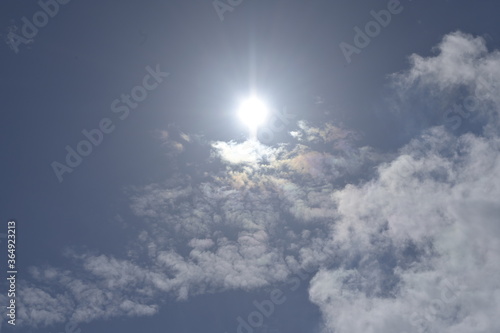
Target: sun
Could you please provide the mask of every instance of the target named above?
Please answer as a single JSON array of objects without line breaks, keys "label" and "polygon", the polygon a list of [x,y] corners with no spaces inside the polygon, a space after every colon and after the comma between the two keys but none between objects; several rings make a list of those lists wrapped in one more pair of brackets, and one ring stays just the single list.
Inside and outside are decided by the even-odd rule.
[{"label": "sun", "polygon": [[252,134],[256,134],[255,133],[260,125],[261,126],[266,121],[268,113],[268,109],[264,101],[263,101],[257,97],[253,96],[241,102],[238,114],[242,122],[248,127]]}]

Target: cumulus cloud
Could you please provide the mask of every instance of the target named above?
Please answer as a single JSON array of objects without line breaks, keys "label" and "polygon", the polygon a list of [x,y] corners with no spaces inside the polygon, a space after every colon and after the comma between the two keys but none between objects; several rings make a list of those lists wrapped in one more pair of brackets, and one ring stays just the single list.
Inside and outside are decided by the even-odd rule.
[{"label": "cumulus cloud", "polygon": [[[500,153],[495,114],[490,112],[487,127],[491,128],[480,136],[470,133],[457,136],[441,126],[428,129],[401,150],[401,155],[392,161],[379,166],[379,176],[361,186],[348,186],[334,194],[340,215],[332,230],[333,243],[349,258],[360,258],[354,266],[348,259],[340,269],[322,269],[311,281],[310,298],[323,312],[326,330],[338,332],[497,332],[500,327],[493,314],[500,312],[500,284],[495,277],[500,275],[500,230],[498,226],[500,187]],[[494,71],[500,69],[500,59],[497,52],[487,53],[484,40],[460,33],[454,33],[445,37],[439,48],[440,52],[437,56],[425,58],[414,55],[411,69],[396,78],[414,90],[435,87],[450,92],[461,84],[477,89],[477,81],[487,67]],[[484,106],[495,99],[492,95],[478,93]],[[365,265],[377,273],[368,275]],[[386,247],[390,247],[391,253],[382,251]],[[498,82],[490,82],[490,86],[495,86]]]},{"label": "cumulus cloud", "polygon": [[443,40],[435,48],[435,56],[423,57],[414,53],[410,58],[410,69],[391,75],[393,91],[398,98],[393,98],[393,110],[402,116],[401,121],[406,123],[403,128],[412,135],[418,135],[420,131],[433,126],[444,125],[455,130],[459,128],[464,131],[467,126],[460,126],[464,123],[476,124],[479,129],[475,133],[492,131],[498,133],[498,112],[500,104],[500,98],[498,94],[498,79],[500,72],[499,64],[500,53],[496,50],[489,53],[484,39],[457,31],[444,36]]}]

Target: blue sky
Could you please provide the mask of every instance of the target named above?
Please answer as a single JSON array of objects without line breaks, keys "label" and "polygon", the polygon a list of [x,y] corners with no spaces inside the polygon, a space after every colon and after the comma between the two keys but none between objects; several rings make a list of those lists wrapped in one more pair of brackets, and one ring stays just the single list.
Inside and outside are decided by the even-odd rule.
[{"label": "blue sky", "polygon": [[[7,221],[16,220],[16,325],[9,324],[6,310],[2,313],[0,331],[67,333],[103,332],[318,333],[365,332],[499,332],[497,316],[500,310],[500,204],[500,95],[500,39],[497,1],[436,0],[312,1],[286,0],[156,1],[124,1],[92,2],[60,0],[24,1],[4,0],[0,6],[2,73],[2,135],[1,266],[7,276]],[[241,101],[255,94],[267,104],[268,117],[253,134],[237,115]],[[0,304],[7,307],[9,284],[1,284]]]}]

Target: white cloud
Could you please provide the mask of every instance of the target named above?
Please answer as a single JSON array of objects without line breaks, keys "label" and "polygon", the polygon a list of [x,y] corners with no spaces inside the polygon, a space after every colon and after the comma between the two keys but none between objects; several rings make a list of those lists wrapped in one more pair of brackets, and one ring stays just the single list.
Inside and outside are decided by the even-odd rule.
[{"label": "white cloud", "polygon": [[[349,186],[335,193],[340,217],[331,236],[346,258],[363,257],[355,269],[323,270],[311,280],[310,297],[322,310],[327,328],[337,332],[498,332],[500,325],[495,319],[500,310],[498,296],[500,289],[500,229],[498,225],[500,189],[500,139],[491,128],[483,137],[467,134],[457,137],[445,131],[443,127],[436,127],[429,130],[402,149],[402,155],[392,162],[379,166],[379,177],[361,186]],[[455,33],[445,37],[440,47],[441,53],[435,57],[425,58],[414,56],[412,68],[399,79],[412,84],[418,79],[423,88],[434,85],[444,90],[451,89],[459,83],[474,86],[474,82],[481,74],[481,64],[492,66],[491,58],[496,58],[495,68],[500,68],[500,59],[496,53],[487,55],[483,40],[459,33]],[[374,276],[375,286],[366,287],[363,265],[391,272],[388,277],[379,272]],[[391,274],[395,282],[380,295],[370,295],[376,286],[383,289]],[[391,244],[392,256],[378,254],[387,243]],[[484,95],[484,102],[492,96]],[[343,266],[352,265],[347,260]],[[386,264],[394,259],[392,266]]]},{"label": "white cloud", "polygon": [[282,149],[273,148],[262,144],[255,140],[248,140],[241,143],[220,141],[212,143],[212,146],[215,150],[217,155],[224,161],[231,164],[245,164],[256,167],[263,162],[273,162]]}]

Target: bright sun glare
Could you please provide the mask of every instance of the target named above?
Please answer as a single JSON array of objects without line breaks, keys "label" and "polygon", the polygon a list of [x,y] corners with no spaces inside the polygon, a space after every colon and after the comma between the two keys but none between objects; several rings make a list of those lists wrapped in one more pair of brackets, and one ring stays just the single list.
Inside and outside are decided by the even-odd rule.
[{"label": "bright sun glare", "polygon": [[267,117],[268,112],[267,107],[263,101],[256,97],[251,97],[244,101],[241,105],[239,111],[239,116],[243,123],[253,132],[257,130],[258,126],[262,125],[265,121]]}]

